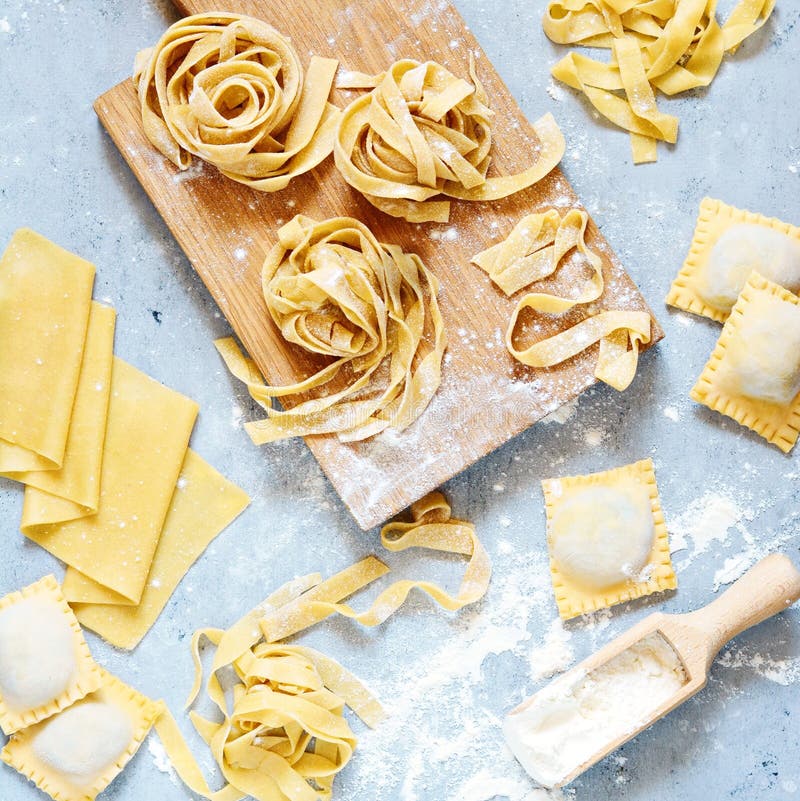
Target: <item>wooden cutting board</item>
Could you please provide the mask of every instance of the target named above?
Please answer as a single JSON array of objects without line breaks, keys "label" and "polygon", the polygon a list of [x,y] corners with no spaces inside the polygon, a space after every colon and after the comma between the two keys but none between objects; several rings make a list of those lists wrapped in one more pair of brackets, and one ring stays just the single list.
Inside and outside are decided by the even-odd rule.
[{"label": "wooden cutting board", "polygon": [[[143,135],[133,82],[128,78],[95,101],[98,116],[268,382],[280,385],[296,381],[318,368],[320,363],[297,347],[285,343],[268,316],[260,288],[260,267],[278,226],[300,212],[318,219],[349,214],[367,223],[379,239],[418,253],[443,282],[440,299],[449,342],[440,390],[422,417],[401,435],[391,430],[364,443],[342,444],[333,436],[307,437],[307,443],[347,507],[365,530],[387,519],[592,385],[597,346],[557,368],[535,371],[516,362],[504,349],[503,336],[515,302],[504,297],[469,258],[504,237],[524,214],[554,206],[564,210],[580,203],[559,169],[532,188],[495,203],[453,202],[450,223],[414,225],[378,213],[339,177],[331,157],[311,173],[293,181],[284,192],[261,194],[220,176],[214,168],[197,160],[182,174],[153,148]],[[531,126],[455,9],[447,2],[375,0],[295,0],[278,4],[262,0],[178,0],[177,7],[185,14],[221,9],[258,16],[291,37],[304,63],[313,54],[338,57],[343,69],[377,73],[402,57],[439,61],[457,75],[467,75],[468,53],[472,51],[496,116],[493,173],[515,173],[531,165],[537,140]],[[644,300],[593,223],[589,225],[587,242],[603,255],[607,290],[599,305],[603,308],[648,310]],[[537,339],[575,323],[586,311],[564,317],[529,320],[530,336]],[[584,266],[569,263],[560,269],[554,286],[585,279]],[[355,93],[335,91],[331,100],[342,107]],[[279,446],[265,446],[264,458],[279,458]],[[654,343],[664,335],[654,321]]]}]

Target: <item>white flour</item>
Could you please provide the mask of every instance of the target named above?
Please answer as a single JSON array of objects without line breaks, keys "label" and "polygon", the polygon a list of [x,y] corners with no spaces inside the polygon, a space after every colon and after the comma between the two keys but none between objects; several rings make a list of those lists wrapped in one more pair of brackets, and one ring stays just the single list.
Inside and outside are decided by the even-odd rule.
[{"label": "white flour", "polygon": [[682,569],[698,556],[706,552],[714,543],[727,544],[730,530],[734,527],[743,534],[747,531],[742,521],[754,519],[752,510],[741,508],[730,496],[720,493],[708,492],[691,503],[678,517],[671,517],[667,520],[670,537],[670,549],[672,553],[690,549],[690,554],[678,568]]},{"label": "white flour", "polygon": [[723,668],[736,670],[745,669],[753,672],[779,685],[786,686],[800,682],[800,657],[781,659],[773,659],[744,646],[739,646],[735,643],[717,658],[716,664]]},{"label": "white flour", "polygon": [[572,636],[571,632],[566,629],[560,618],[556,618],[552,622],[544,638],[543,644],[539,647],[532,650],[530,656],[531,677],[535,682],[552,676],[567,669],[574,660],[574,654],[569,642]]},{"label": "white flour", "polygon": [[656,633],[649,635],[591,671],[575,670],[549,684],[537,693],[531,701],[511,713],[503,724],[509,745],[531,775],[540,783],[549,787],[560,782],[618,738],[627,736],[653,716],[662,705],[672,698],[688,680],[680,660],[666,640]]}]

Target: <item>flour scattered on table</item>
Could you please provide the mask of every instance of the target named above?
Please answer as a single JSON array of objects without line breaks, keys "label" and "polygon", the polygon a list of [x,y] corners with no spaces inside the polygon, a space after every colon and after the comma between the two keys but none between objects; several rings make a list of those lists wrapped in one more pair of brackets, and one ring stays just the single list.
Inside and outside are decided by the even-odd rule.
[{"label": "flour scattered on table", "polygon": [[714,543],[727,544],[730,529],[737,528],[743,535],[746,531],[743,521],[753,519],[754,514],[752,510],[741,508],[734,499],[723,493],[707,492],[701,497],[692,501],[682,513],[674,517],[668,517],[671,547],[672,553],[689,549],[691,544],[691,552],[678,568],[683,568],[698,556],[706,552]]},{"label": "flour scattered on table", "polygon": [[775,659],[754,651],[750,648],[733,643],[717,660],[716,665],[728,669],[747,669],[781,686],[787,686],[800,682],[800,657],[792,657],[784,659]]},{"label": "flour scattered on table", "polygon": [[565,97],[565,91],[553,81],[551,80],[546,89],[547,93],[553,101],[561,102]]},{"label": "flour scattered on table", "polygon": [[169,758],[160,740],[154,736],[150,736],[147,741],[148,750],[152,758],[153,763],[157,770],[169,776],[172,783],[176,785],[181,785]]},{"label": "flour scattered on table", "polygon": [[539,681],[564,671],[574,662],[574,654],[569,642],[572,635],[564,626],[560,618],[556,618],[552,622],[544,638],[543,644],[532,650],[530,656],[531,676],[534,681]]},{"label": "flour scattered on table", "polygon": [[[467,609],[453,621],[452,634],[432,653],[420,656],[418,664],[410,664],[402,674],[387,673],[371,680],[389,716],[377,729],[359,734],[359,755],[348,767],[342,790],[343,796],[381,798],[396,793],[404,801],[423,801],[430,797],[430,788],[441,782],[451,790],[441,801],[488,801],[499,795],[513,801],[534,801],[564,798],[550,795],[531,796],[531,782],[505,746],[500,720],[514,700],[485,694],[485,677],[498,656],[510,653],[524,660],[530,635],[528,629],[531,618],[538,618],[551,601],[549,573],[545,554],[531,554],[519,559],[492,588],[484,603],[478,609]],[[404,742],[404,753],[430,755],[420,764],[411,760],[387,759],[387,754],[397,753],[397,743]]]},{"label": "flour scattered on table", "polygon": [[606,436],[606,432],[600,429],[594,428],[587,428],[583,436],[585,443],[591,447],[596,447],[602,443]]},{"label": "flour scattered on table", "polygon": [[675,422],[680,421],[680,414],[677,408],[673,406],[665,406],[662,411],[665,417]]}]

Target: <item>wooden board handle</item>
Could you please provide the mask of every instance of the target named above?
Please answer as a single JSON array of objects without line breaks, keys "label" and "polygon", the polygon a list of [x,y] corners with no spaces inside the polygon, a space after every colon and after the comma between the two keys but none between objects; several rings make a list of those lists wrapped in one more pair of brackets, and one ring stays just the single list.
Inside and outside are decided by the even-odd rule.
[{"label": "wooden board handle", "polygon": [[680,616],[683,622],[695,629],[701,630],[708,639],[708,649],[707,660],[709,665],[724,644],[743,631],[782,611],[800,598],[800,573],[789,558],[782,554],[773,554],[763,559],[751,568],[716,600],[697,611]]}]

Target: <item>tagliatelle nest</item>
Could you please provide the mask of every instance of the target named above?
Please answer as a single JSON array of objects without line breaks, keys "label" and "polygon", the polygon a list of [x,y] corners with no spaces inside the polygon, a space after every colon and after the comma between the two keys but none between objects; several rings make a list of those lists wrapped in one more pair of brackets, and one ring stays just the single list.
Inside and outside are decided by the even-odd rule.
[{"label": "tagliatelle nest", "polygon": [[187,17],[170,26],[155,46],[138,53],[133,76],[139,95],[144,132],[152,144],[178,167],[186,170],[194,155],[218,167],[225,176],[263,192],[283,189],[292,178],[313,168],[330,154],[340,112],[327,101],[338,62],[313,56],[305,76],[298,55],[289,40],[266,23],[254,18],[221,11]]},{"label": "tagliatelle nest", "polygon": [[495,200],[517,192],[536,183],[557,165],[564,153],[564,140],[551,114],[535,123],[534,129],[540,141],[540,148],[533,166],[518,175],[487,178],[491,159],[493,111],[488,107],[488,97],[475,72],[474,64],[470,64],[471,83],[457,77],[439,63],[402,60],[391,66],[385,73],[375,76],[351,73],[337,83],[342,88],[372,88],[369,93],[353,101],[343,112],[334,147],[336,165],[347,182],[363,194],[370,203],[388,214],[414,222],[446,222],[449,217],[449,200],[430,200],[439,195],[468,200]]},{"label": "tagliatelle nest", "polygon": [[[446,344],[444,326],[437,301],[438,281],[416,254],[405,253],[399,246],[380,243],[363,223],[351,218],[334,218],[319,223],[300,214],[278,231],[279,241],[265,259],[262,278],[268,312],[286,340],[314,353],[334,360],[302,382],[282,387],[267,386],[260,380],[254,363],[244,358],[232,340],[221,340],[216,343],[231,372],[247,384],[251,395],[268,411],[269,418],[245,426],[256,445],[293,436],[336,433],[342,441],[362,440],[390,427],[400,431],[410,425],[425,410],[440,384],[442,359]],[[328,391],[283,411],[272,407],[272,398],[296,395],[321,388]]]}]

